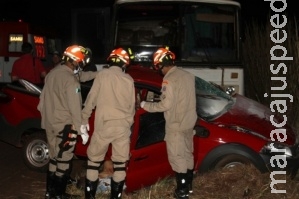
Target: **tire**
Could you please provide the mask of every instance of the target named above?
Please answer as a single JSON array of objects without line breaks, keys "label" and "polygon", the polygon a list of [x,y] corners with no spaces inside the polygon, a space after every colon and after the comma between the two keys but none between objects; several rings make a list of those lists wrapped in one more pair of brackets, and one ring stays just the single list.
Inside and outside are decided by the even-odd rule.
[{"label": "tire", "polygon": [[49,159],[49,150],[47,142],[46,135],[44,132],[39,132],[41,133],[36,133],[29,135],[26,136],[22,150],[23,150],[23,159],[26,166],[30,169],[34,171],[41,172],[45,173],[48,169]]},{"label": "tire", "polygon": [[242,164],[252,164],[259,170],[263,173],[267,171],[269,171],[268,170],[264,161],[261,156],[250,148],[246,146],[238,144],[230,143],[216,147],[212,151],[208,153],[201,163],[198,168],[199,173],[204,173],[212,170],[221,168],[226,167],[226,168],[231,167]]},{"label": "tire", "polygon": [[236,154],[232,154],[224,157],[216,163],[214,168],[216,169],[225,168],[231,168],[240,165],[248,164],[252,164],[250,160],[247,158],[241,155]]}]

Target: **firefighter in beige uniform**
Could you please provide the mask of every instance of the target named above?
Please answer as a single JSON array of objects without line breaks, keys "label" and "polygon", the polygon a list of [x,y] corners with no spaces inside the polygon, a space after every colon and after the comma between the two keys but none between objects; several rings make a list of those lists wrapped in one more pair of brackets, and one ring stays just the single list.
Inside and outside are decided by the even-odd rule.
[{"label": "firefighter in beige uniform", "polygon": [[176,175],[177,188],[174,194],[176,198],[188,198],[189,191],[192,192],[192,185],[194,161],[193,156],[193,129],[197,120],[196,107],[195,82],[195,77],[190,73],[181,69],[177,68],[174,64],[175,55],[170,50],[163,48],[159,48],[154,54],[153,61],[154,59],[154,65],[157,70],[164,75],[161,92],[160,102],[153,103],[144,101],[139,105],[148,112],[164,112],[164,116],[166,121],[165,131],[166,130],[165,138],[169,162]]},{"label": "firefighter in beige uniform", "polygon": [[79,80],[83,82],[94,79],[98,72],[79,72],[80,68],[84,66],[88,61],[88,51],[82,46],[73,45],[66,49],[63,55],[62,62],[48,73],[45,79],[45,84],[41,94],[38,109],[41,112],[42,120],[41,126],[46,130],[47,138],[49,146],[49,154],[50,158],[49,169],[47,175],[46,193],[45,198],[67,198],[65,191],[70,168],[71,159],[73,158],[73,152],[76,141],[77,133],[81,134],[84,145],[88,139],[88,135],[86,131],[82,134],[79,130],[81,126],[81,117],[82,103]]},{"label": "firefighter in beige uniform", "polygon": [[114,165],[114,172],[111,181],[111,199],[121,198],[123,188],[126,175],[126,163],[129,159],[130,131],[135,111],[135,92],[133,78],[124,72],[124,70],[130,61],[130,57],[127,51],[121,48],[117,49],[113,50],[107,59],[109,67],[110,68],[101,70],[96,77],[84,105],[82,112],[82,121],[83,126],[87,124],[93,109],[96,107],[94,132],[91,138],[87,151],[88,158],[87,171],[85,185],[85,198],[87,199],[95,197],[97,187],[99,178],[99,168],[103,163],[109,144],[112,143],[112,154],[111,158]]}]

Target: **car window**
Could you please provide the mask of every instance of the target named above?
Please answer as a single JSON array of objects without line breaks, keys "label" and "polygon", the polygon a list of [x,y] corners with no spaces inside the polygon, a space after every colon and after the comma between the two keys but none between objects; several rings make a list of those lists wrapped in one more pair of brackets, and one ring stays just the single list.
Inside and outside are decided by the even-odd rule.
[{"label": "car window", "polygon": [[20,79],[18,80],[21,85],[23,85],[26,90],[35,94],[39,94],[37,95],[41,94],[42,88],[41,88],[38,86],[28,81],[23,79]]},{"label": "car window", "polygon": [[[164,141],[165,131],[165,123],[164,114],[163,112],[159,112],[151,113],[147,112],[143,114],[142,114],[139,119],[140,124],[138,133],[138,137],[136,145],[136,148],[140,148],[153,144],[163,141]],[[139,105],[141,101],[157,102],[160,101],[160,96],[161,92],[160,92],[159,88],[152,88],[145,85],[141,85],[135,84],[136,98],[136,105]]]},{"label": "car window", "polygon": [[15,81],[8,84],[6,86],[15,90],[32,95],[40,96],[42,89],[42,85],[36,85],[28,81],[23,79],[19,79],[18,81]]},{"label": "car window", "polygon": [[160,97],[161,93],[159,89],[161,88],[156,88],[142,84],[135,83],[135,90],[136,98],[135,100],[136,108],[140,108],[139,107],[141,101],[156,102],[160,101]]},{"label": "car window", "polygon": [[197,115],[201,118],[205,120],[210,121],[214,120],[219,117],[226,112],[232,107],[235,102],[234,98],[227,94],[220,88],[214,84],[206,81],[198,77],[197,76],[195,80],[196,92],[196,107]]},{"label": "car window", "polygon": [[136,145],[136,148],[140,148],[153,144],[163,141],[164,141],[165,131],[165,121],[163,112],[148,113],[148,112],[140,116],[140,124],[138,137]]}]

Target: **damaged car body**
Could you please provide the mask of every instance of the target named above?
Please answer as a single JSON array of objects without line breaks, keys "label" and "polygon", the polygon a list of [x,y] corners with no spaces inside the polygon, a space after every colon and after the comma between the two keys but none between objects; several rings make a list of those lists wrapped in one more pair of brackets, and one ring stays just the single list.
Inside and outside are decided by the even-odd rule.
[{"label": "damaged car body", "polygon": [[[196,77],[196,88],[198,120],[194,129],[194,151],[195,165],[194,170],[198,173],[204,173],[208,171],[225,167],[231,167],[241,164],[252,164],[262,172],[266,172],[283,169],[271,165],[271,157],[280,154],[286,157],[287,165],[284,169],[288,174],[295,176],[299,166],[299,155],[298,142],[295,131],[287,125],[286,130],[287,138],[285,142],[272,142],[270,132],[275,129],[270,120],[270,116],[273,114],[269,108],[257,102],[236,93],[231,95],[222,90],[219,86]],[[126,191],[130,192],[153,184],[159,180],[174,174],[168,162],[166,148],[164,140],[165,130],[165,121],[163,113],[149,113],[139,107],[140,101],[159,101],[162,78],[157,72],[151,69],[137,65],[131,65],[126,72],[133,77],[135,85],[136,103],[136,111],[132,128],[130,150],[130,158],[127,165]],[[40,126],[40,115],[36,108],[38,103],[41,89],[21,79],[20,84],[9,84],[2,88],[0,96],[0,140],[22,148],[24,152],[24,159],[27,166],[32,169],[39,171],[46,171],[48,162],[48,152],[45,132]],[[86,157],[86,151],[88,144],[83,146],[79,135],[74,153],[77,157]],[[90,119],[90,136],[93,132],[94,112]],[[282,149],[278,152],[272,149],[275,147]],[[280,121],[279,116],[275,115],[276,120]],[[81,87],[86,89],[86,84]],[[106,158],[109,159],[109,151]],[[86,96],[82,96],[84,100]]]}]

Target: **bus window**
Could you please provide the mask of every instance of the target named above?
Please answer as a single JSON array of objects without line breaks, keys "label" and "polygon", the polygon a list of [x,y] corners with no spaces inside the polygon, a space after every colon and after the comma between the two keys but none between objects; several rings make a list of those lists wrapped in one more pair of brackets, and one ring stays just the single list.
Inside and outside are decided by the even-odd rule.
[{"label": "bus window", "polygon": [[183,25],[184,23],[185,36],[183,40],[183,47],[184,51],[183,58],[187,61],[191,61],[218,62],[225,63],[233,61],[237,61],[238,57],[237,58],[236,48],[237,50],[235,23],[235,9],[232,7],[213,5],[204,5],[200,6],[196,5],[191,5],[190,7],[186,6]]}]

